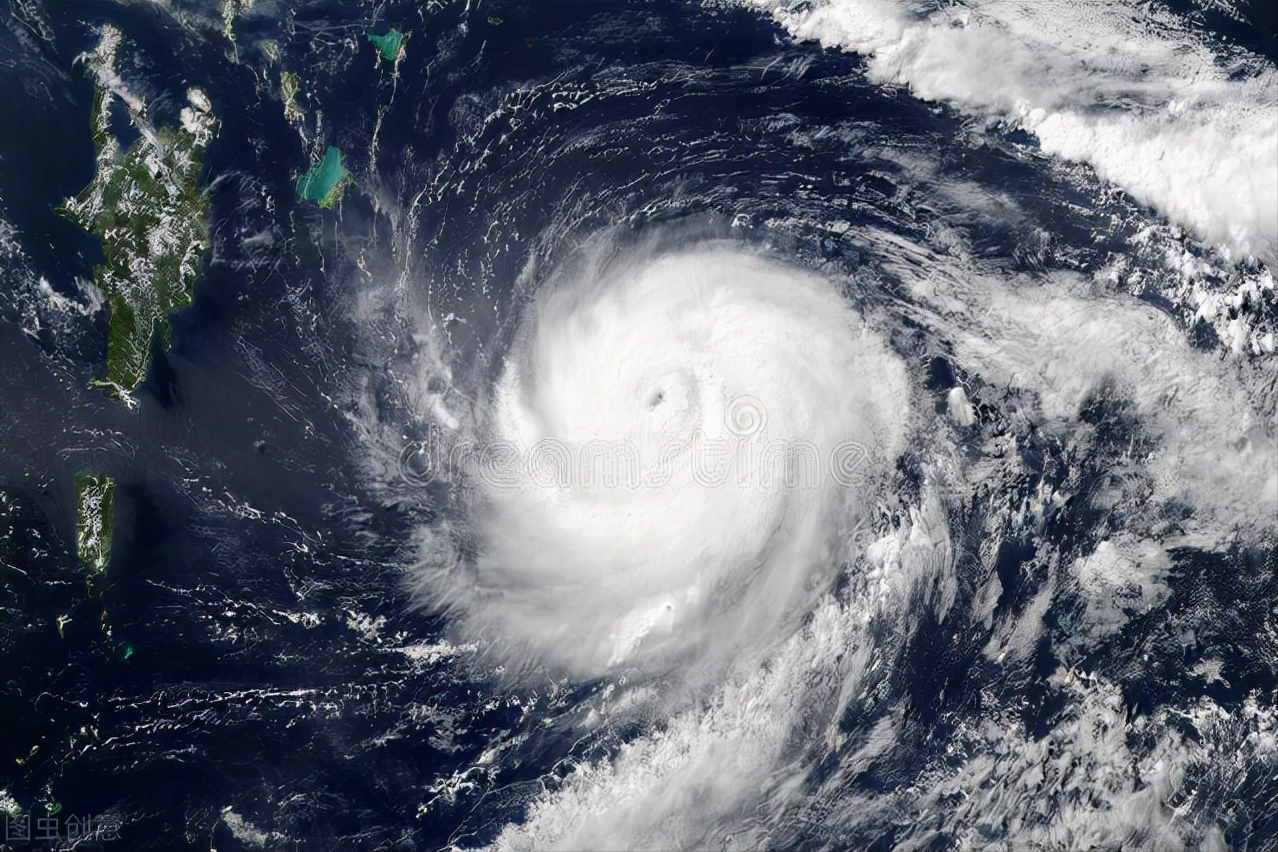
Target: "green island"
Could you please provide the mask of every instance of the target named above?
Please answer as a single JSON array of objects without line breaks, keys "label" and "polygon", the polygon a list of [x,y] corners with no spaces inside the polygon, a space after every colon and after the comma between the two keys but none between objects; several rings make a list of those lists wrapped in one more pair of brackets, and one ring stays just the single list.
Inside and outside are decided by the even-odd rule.
[{"label": "green island", "polygon": [[383,35],[378,35],[371,32],[367,34],[367,39],[375,45],[381,54],[387,61],[394,62],[400,57],[403,46],[412,35],[411,31],[405,33],[393,28]]},{"label": "green island", "polygon": [[223,22],[223,34],[233,46],[237,47],[234,26],[237,19],[250,10],[256,5],[257,0],[222,0],[220,9]]},{"label": "green island", "polygon": [[[199,186],[203,152],[218,128],[206,95],[198,89],[188,90],[188,105],[181,110],[180,128],[155,127],[146,119],[147,106],[129,91],[115,69],[115,55],[121,40],[119,30],[105,26],[97,49],[87,58],[97,82],[91,117],[97,167],[91,183],[76,197],[65,201],[59,212],[100,238],[105,261],[94,269],[94,281],[109,311],[105,373],[91,384],[102,387],[130,407],[136,407],[135,390],[145,377],[153,351],[166,348],[171,343],[170,311],[190,302],[192,285],[199,272],[202,253],[208,244],[207,198]],[[124,151],[110,129],[112,109],[125,108],[140,136]]]},{"label": "green island", "polygon": [[321,207],[330,208],[334,207],[340,199],[345,188],[350,179],[350,172],[343,166],[341,150],[329,145],[322,160],[313,166],[299,179],[296,190],[298,201],[308,200],[317,202]]},{"label": "green island", "polygon": [[[80,472],[75,476],[76,496],[76,553],[85,578],[86,595],[90,599],[97,599],[100,605],[99,626],[108,652],[123,661],[133,655],[133,648],[129,645],[116,646],[112,627],[105,604],[101,599],[110,558],[114,523],[114,502],[115,480],[110,476],[89,472]],[[72,620],[71,614],[62,614],[55,620],[59,636],[65,638],[65,629]]]},{"label": "green island", "polygon": [[110,557],[114,515],[113,503],[115,482],[110,476],[83,472],[75,476],[76,494],[76,550],[79,561],[85,572],[87,585],[91,595],[95,592],[98,579],[106,570]]},{"label": "green island", "polygon": [[281,94],[284,108],[284,113],[287,120],[292,123],[297,124],[305,119],[305,114],[296,99],[300,91],[300,80],[297,74],[289,71],[280,71]]}]

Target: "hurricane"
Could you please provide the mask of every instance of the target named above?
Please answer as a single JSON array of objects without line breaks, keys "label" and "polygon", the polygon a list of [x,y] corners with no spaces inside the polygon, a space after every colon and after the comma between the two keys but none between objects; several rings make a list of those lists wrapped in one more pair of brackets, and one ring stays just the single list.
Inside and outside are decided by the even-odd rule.
[{"label": "hurricane", "polygon": [[417,850],[1278,849],[1278,260],[1278,52],[1269,3],[1240,0],[1073,2],[843,0],[294,2],[18,3],[3,13],[0,110],[25,119],[0,125],[0,569],[3,573],[0,812],[7,842],[137,849]]},{"label": "hurricane", "polygon": [[[475,510],[481,549],[464,609],[469,633],[502,637],[582,676],[657,656],[672,663],[704,645],[767,644],[777,624],[795,618],[804,599],[826,584],[839,559],[837,532],[867,527],[870,513],[852,478],[869,484],[871,457],[884,469],[899,451],[909,414],[905,368],[831,283],[723,245],[708,244],[674,253],[581,261],[577,270],[536,295],[484,410],[473,476],[482,482]],[[866,471],[829,465],[837,452],[866,461]],[[427,571],[424,581],[448,596],[451,579]]]}]

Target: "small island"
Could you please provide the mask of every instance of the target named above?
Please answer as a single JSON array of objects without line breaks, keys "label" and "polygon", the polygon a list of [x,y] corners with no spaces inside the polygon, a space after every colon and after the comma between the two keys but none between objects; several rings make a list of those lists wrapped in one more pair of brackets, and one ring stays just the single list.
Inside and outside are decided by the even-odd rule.
[{"label": "small island", "polygon": [[391,62],[397,61],[401,56],[404,45],[412,34],[411,31],[406,33],[393,28],[385,34],[381,35],[368,33],[367,37],[378,49],[382,57]]},{"label": "small island", "polygon": [[317,202],[322,208],[333,208],[340,199],[347,183],[350,181],[350,172],[343,166],[341,150],[329,145],[322,160],[310,168],[299,180],[297,186],[297,197],[299,201],[309,200]]},{"label": "small island", "polygon": [[81,566],[84,570],[90,594],[94,592],[98,577],[105,572],[110,558],[114,516],[113,502],[115,482],[110,476],[83,472],[75,476],[76,494],[76,551]]}]

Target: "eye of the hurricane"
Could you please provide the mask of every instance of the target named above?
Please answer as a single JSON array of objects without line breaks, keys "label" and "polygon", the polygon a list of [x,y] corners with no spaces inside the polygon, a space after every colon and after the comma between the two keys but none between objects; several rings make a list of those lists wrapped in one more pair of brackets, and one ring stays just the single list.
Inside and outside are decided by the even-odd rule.
[{"label": "eye of the hurricane", "polygon": [[583,676],[732,654],[744,643],[768,643],[821,593],[837,568],[838,531],[856,527],[859,501],[837,460],[849,440],[863,449],[866,463],[887,463],[900,449],[907,400],[905,370],[828,280],[745,253],[716,248],[610,264],[598,277],[556,281],[531,302],[484,416],[501,447],[534,447],[536,476],[495,476],[481,484],[475,522],[480,542],[473,589],[456,588],[458,573],[445,576],[439,595],[456,605],[465,632],[520,657]]}]

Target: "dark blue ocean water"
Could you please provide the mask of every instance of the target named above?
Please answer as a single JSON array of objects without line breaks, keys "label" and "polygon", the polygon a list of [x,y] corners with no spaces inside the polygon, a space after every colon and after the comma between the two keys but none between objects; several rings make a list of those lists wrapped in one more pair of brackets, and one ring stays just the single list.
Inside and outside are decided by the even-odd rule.
[{"label": "dark blue ocean water", "polygon": [[[5,423],[0,471],[0,655],[0,785],[28,813],[116,818],[122,840],[83,843],[76,849],[249,849],[223,818],[228,808],[267,835],[270,849],[430,849],[489,841],[573,760],[607,756],[637,729],[580,737],[563,720],[593,685],[505,691],[444,659],[422,664],[393,649],[441,638],[441,619],[413,608],[401,571],[413,558],[412,531],[457,511],[446,499],[370,474],[361,431],[370,419],[394,432],[418,429],[403,389],[421,346],[399,320],[422,303],[454,316],[447,359],[459,389],[478,392],[492,376],[521,303],[574,248],[605,227],[641,235],[676,226],[739,240],[832,272],[873,265],[875,247],[857,234],[872,228],[919,240],[940,224],[959,229],[991,270],[1096,269],[1116,255],[1136,254],[1133,204],[1099,190],[1095,179],[1051,167],[1024,133],[977,127],[953,111],[865,81],[859,56],[790,43],[770,22],[745,11],[679,3],[261,3],[236,23],[237,53],[212,6],[88,2],[5,7],[0,42],[0,206],[25,254],[2,273],[13,292],[39,276],[68,295],[101,257],[96,241],[51,211],[92,176],[91,81],[76,56],[96,43],[93,27],[111,22],[131,41],[125,70],[155,105],[152,121],[173,124],[190,85],[206,90],[222,126],[204,162],[212,240],[190,305],[173,315],[174,348],[156,360],[133,413],[84,386],[105,351],[105,316],[34,332],[20,300],[6,300],[0,330],[0,395]],[[1128,715],[1209,697],[1227,709],[1278,686],[1273,658],[1263,656],[1278,594],[1274,550],[1240,545],[1228,554],[1176,553],[1171,598],[1071,664],[1120,682]],[[980,711],[982,691],[1019,710],[1035,737],[1047,733],[1071,700],[1047,681],[1065,657],[1077,600],[1055,599],[1029,663],[1011,674],[984,657],[982,625],[938,621],[922,606],[902,665],[839,723],[848,732],[871,726],[889,704],[910,708],[899,749],[854,782],[865,792],[906,785],[940,757],[956,726]],[[1035,531],[1010,532],[997,546],[998,613],[1023,610],[1041,589],[1032,558],[1042,547],[1080,553],[1121,524],[1093,502],[1113,459],[1142,437],[1120,402],[1101,399],[1088,412],[1099,434],[1094,457],[1078,460],[1036,429],[1005,425],[1029,473],[1022,490],[954,515],[955,534],[974,563],[984,517],[1045,481],[1080,480],[1079,496]],[[75,471],[104,470],[118,480],[112,561],[101,597],[88,596],[74,552]],[[1240,787],[1199,799],[1220,812],[1232,848],[1275,848],[1277,781],[1262,767]],[[894,349],[915,367],[939,411],[961,374],[927,328],[905,319],[887,332]],[[328,144],[339,146],[355,179],[336,212],[295,201],[294,180]],[[851,838],[815,824],[789,829],[782,842],[793,848],[891,848],[902,827],[886,823]],[[942,188],[963,181],[1006,195],[1021,213],[1011,221],[944,206]],[[1274,57],[1274,31],[1191,9],[1227,37]],[[395,75],[364,37],[392,26],[413,33]],[[890,277],[858,276],[854,297],[869,305],[909,301]],[[303,128],[287,121],[278,91],[281,69],[302,78]],[[1226,662],[1228,683],[1181,676],[1209,654]],[[513,731],[529,735],[496,763],[479,763],[481,752]],[[991,403],[990,421],[1013,423],[1007,399]],[[808,782],[816,787],[840,757],[832,753]],[[435,785],[460,772],[466,782],[449,791]],[[1193,627],[1193,649],[1168,639]]]}]

